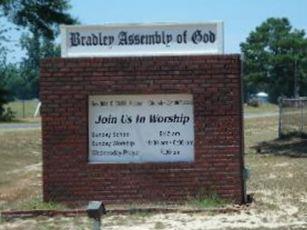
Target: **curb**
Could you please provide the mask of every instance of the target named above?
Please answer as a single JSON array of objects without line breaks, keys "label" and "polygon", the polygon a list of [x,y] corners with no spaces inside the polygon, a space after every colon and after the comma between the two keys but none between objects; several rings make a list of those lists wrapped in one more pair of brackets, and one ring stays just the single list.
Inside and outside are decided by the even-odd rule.
[{"label": "curb", "polygon": [[[168,208],[144,208],[122,209],[113,209],[107,210],[107,214],[113,215],[118,214],[133,214],[142,212],[149,213],[207,213],[225,213],[234,212],[238,213],[244,208],[241,206],[237,208],[219,208],[197,209],[190,209]],[[87,214],[86,209],[78,209],[74,210],[61,210],[63,211],[55,210],[38,210],[16,211],[5,211],[1,212],[1,218],[8,221],[13,219],[20,218],[24,219],[28,218],[32,218],[40,216],[53,217],[61,216],[65,217],[86,216]]]}]

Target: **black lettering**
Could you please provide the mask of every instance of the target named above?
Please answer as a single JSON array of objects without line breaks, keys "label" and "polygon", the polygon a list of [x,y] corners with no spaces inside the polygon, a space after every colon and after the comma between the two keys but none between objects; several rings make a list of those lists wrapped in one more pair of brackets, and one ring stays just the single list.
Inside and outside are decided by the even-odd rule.
[{"label": "black lettering", "polygon": [[178,33],[177,38],[176,40],[178,44],[182,43],[183,41],[183,37],[180,33],[179,35]]},{"label": "black lettering", "polygon": [[187,41],[187,33],[186,29],[183,33],[183,41],[186,45]]},{"label": "black lettering", "polygon": [[203,42],[206,43],[209,41],[209,35],[206,33],[204,33],[203,36]]},{"label": "black lettering", "polygon": [[161,37],[158,32],[159,31],[155,31],[155,38],[156,44],[160,44],[162,39],[161,38]]},{"label": "black lettering", "polygon": [[193,43],[195,44],[199,44],[197,43],[201,42],[202,39],[201,30],[197,30],[192,34],[192,38],[191,38]]},{"label": "black lettering", "polygon": [[209,31],[209,39],[211,43],[214,43],[216,39],[216,35],[211,31]]},{"label": "black lettering", "polygon": [[172,40],[172,35],[171,34],[167,34],[166,40],[167,42],[167,46]]},{"label": "black lettering", "polygon": [[107,117],[101,115],[100,114],[95,122],[95,124],[116,124],[117,122],[117,118],[110,115]]},{"label": "black lettering", "polygon": [[133,45],[134,43],[134,36],[133,35],[129,35],[128,38],[128,43],[129,45]]},{"label": "black lettering", "polygon": [[119,44],[120,45],[127,45],[127,32],[123,31],[121,31],[118,36]]},{"label": "black lettering", "polygon": [[80,44],[80,33],[76,32],[77,33],[70,33],[70,42],[72,47],[77,46],[81,45]]},{"label": "black lettering", "polygon": [[97,46],[98,44],[98,37],[94,34],[92,34],[92,44],[93,46]]},{"label": "black lettering", "polygon": [[140,35],[136,34],[138,35],[135,35],[134,39],[135,37],[135,45],[139,45],[140,43]]},{"label": "black lettering", "polygon": [[149,118],[149,122],[152,123],[182,123],[182,125],[184,125],[189,122],[190,118],[189,116],[184,116],[182,113],[179,117],[177,114],[175,114],[172,116],[162,116],[158,114],[151,114]]},{"label": "black lettering", "polygon": [[91,46],[92,44],[92,40],[91,36],[86,37],[87,39],[86,40],[86,44],[87,46]]}]

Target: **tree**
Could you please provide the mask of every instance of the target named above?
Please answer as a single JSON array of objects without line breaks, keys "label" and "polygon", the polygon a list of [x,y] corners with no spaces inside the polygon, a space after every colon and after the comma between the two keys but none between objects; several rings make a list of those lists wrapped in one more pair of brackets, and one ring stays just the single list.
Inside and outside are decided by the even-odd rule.
[{"label": "tree", "polygon": [[[9,92],[5,84],[6,71],[7,67],[6,68],[6,63],[2,61],[0,64],[0,121],[10,121],[15,118],[13,117],[15,116],[11,109],[10,108],[6,108],[5,110],[4,106],[9,100]],[[2,64],[4,63],[5,65]]]},{"label": "tree", "polygon": [[[0,85],[0,120],[2,120],[2,118],[5,112],[4,106],[7,102],[7,99],[6,99],[8,92],[5,90],[2,79],[1,78]],[[0,75],[2,71],[1,70],[0,68]]]},{"label": "tree", "polygon": [[[7,102],[7,95],[8,93],[6,89],[5,90],[4,80],[4,76],[6,65],[6,61],[7,49],[4,45],[4,41],[5,43],[7,40],[7,38],[5,36],[6,29],[0,29],[0,120],[3,120],[1,119],[3,116],[5,111],[4,106]],[[2,28],[2,25],[1,26]]]},{"label": "tree", "polygon": [[10,63],[7,63],[5,67],[1,71],[0,69],[1,77],[1,81],[5,89],[8,93],[9,94],[5,97],[8,101],[12,101],[16,98],[19,98],[17,94],[20,90],[20,86],[15,82],[18,82],[20,78],[20,69],[19,65]]},{"label": "tree", "polygon": [[259,26],[255,30],[251,32],[245,42],[240,44],[242,53],[244,54],[244,79],[245,95],[246,97],[259,91],[265,91],[269,93],[270,102],[276,102],[278,97],[281,96],[294,97],[298,94],[302,95],[307,92],[302,90],[307,87],[307,79],[306,75],[307,65],[307,42],[304,31],[293,29],[287,18],[269,18]]},{"label": "tree", "polygon": [[67,12],[70,8],[69,1],[67,0],[1,0],[0,5],[2,7],[4,14],[15,24],[22,27],[27,28],[33,33],[36,33],[52,40],[55,39],[58,32],[58,25],[63,24],[72,24],[77,21]]},{"label": "tree", "polygon": [[60,49],[59,45],[55,45],[54,42],[47,39],[40,42],[38,51],[34,49],[33,41],[35,42],[30,33],[22,35],[21,44],[22,48],[26,50],[27,57],[22,60],[19,64],[6,63],[0,70],[1,77],[1,81],[9,93],[6,98],[9,100],[13,100],[16,98],[25,100],[38,97],[38,79],[39,71],[37,67],[38,64],[34,61],[32,57],[38,53],[39,58],[52,57],[56,57],[60,56]]},{"label": "tree", "polygon": [[32,37],[30,33],[24,34],[21,38],[21,46],[26,52],[26,58],[24,58],[20,64],[19,75],[20,75],[18,81],[15,81],[15,85],[18,85],[20,90],[16,94],[17,97],[23,99],[38,98],[38,87],[39,65],[40,59],[48,57],[60,57],[60,47],[54,44],[54,42],[47,38],[41,38],[37,39],[33,33]]},{"label": "tree", "polygon": [[2,116],[3,117],[5,113],[4,104],[8,103],[7,102],[7,100],[5,98],[7,94],[7,90],[6,92],[2,86],[0,86],[0,120],[2,120]]},{"label": "tree", "polygon": [[28,29],[29,33],[24,34],[21,39],[21,46],[26,52],[28,57],[23,59],[20,65],[20,79],[16,83],[17,85],[22,86],[21,91],[19,94],[24,99],[31,97],[38,97],[38,80],[40,59],[46,57],[54,56],[59,54],[59,49],[55,47],[53,42],[59,33],[59,24],[72,24],[76,23],[76,19],[72,18],[70,14],[66,12],[70,9],[69,0],[0,0],[0,8],[8,18],[11,21],[17,25]]}]

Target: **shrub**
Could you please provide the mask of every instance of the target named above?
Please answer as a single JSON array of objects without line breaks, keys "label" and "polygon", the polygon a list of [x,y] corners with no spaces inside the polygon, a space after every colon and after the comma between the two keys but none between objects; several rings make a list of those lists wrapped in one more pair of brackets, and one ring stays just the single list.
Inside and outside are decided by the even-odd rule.
[{"label": "shrub", "polygon": [[258,100],[255,98],[253,98],[249,100],[247,104],[250,106],[255,107],[259,107],[259,105],[260,105]]},{"label": "shrub", "polygon": [[15,118],[16,113],[13,111],[12,110],[9,106],[6,110],[2,108],[1,107],[0,114],[0,120],[3,121],[9,122],[10,121],[14,120]]}]

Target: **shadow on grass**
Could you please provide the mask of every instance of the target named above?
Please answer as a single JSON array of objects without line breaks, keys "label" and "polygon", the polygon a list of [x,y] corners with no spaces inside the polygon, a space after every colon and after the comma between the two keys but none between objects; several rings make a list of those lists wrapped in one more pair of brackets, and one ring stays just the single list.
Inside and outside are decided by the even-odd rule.
[{"label": "shadow on grass", "polygon": [[286,138],[277,139],[270,141],[266,142],[262,142],[253,147],[259,155],[260,154],[271,154],[279,156],[300,157],[307,157],[307,139],[305,138],[289,137],[284,137]]}]

